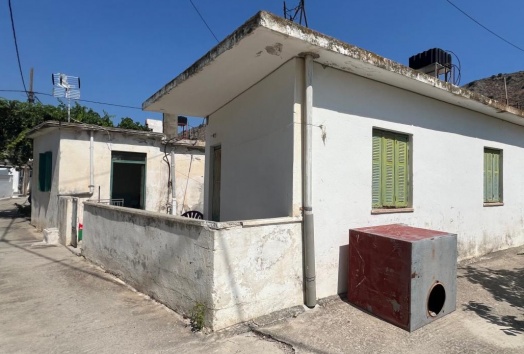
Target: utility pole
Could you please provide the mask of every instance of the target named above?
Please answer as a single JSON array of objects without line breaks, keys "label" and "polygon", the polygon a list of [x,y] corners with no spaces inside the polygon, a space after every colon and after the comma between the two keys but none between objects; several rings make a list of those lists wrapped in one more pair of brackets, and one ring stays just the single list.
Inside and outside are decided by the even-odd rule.
[{"label": "utility pole", "polygon": [[30,79],[28,97],[28,102],[31,104],[33,104],[35,99],[34,99],[33,82],[33,77],[34,71],[32,67],[30,70]]}]

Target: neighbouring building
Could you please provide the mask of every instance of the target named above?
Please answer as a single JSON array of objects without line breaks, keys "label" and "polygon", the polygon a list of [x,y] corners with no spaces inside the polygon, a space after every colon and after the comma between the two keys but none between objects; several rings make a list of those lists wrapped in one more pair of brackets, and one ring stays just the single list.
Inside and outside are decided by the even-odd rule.
[{"label": "neighbouring building", "polygon": [[16,168],[10,165],[6,164],[7,165],[0,165],[0,198],[10,198],[15,195],[19,194],[19,171],[16,170]]},{"label": "neighbouring building", "polygon": [[167,213],[171,206],[170,179],[172,162],[170,154],[173,150],[175,158],[176,194],[178,201],[178,212],[195,209],[202,211],[203,198],[204,148],[202,143],[186,141],[177,141],[167,142],[163,134],[159,133],[98,126],[86,124],[47,121],[33,128],[27,136],[33,140],[33,177],[31,222],[34,226],[40,229],[57,227],[60,231],[62,243],[75,243],[75,235],[71,235],[70,230],[75,230],[78,224],[83,222],[83,202],[88,200],[120,206],[163,213]]},{"label": "neighbouring building", "polygon": [[[181,312],[189,313],[193,304],[202,303],[206,306],[206,324],[218,329],[284,308],[300,304],[311,295],[322,298],[347,291],[348,255],[348,229],[395,223],[456,233],[460,260],[524,243],[524,112],[502,103],[474,93],[268,13],[260,12],[142,104],[145,110],[207,118],[204,221],[163,217],[150,226],[154,216],[143,212],[131,214],[143,225],[134,231],[123,211],[91,203],[85,212],[90,221],[86,255],[102,265],[119,269],[117,273],[140,289]],[[111,220],[119,220],[126,229],[109,247],[95,235],[114,227]],[[304,276],[303,270],[312,264],[316,264],[316,274]],[[131,254],[138,251],[142,263],[135,265]],[[314,250],[302,240],[311,238],[314,230]],[[303,254],[314,255],[305,266]],[[304,294],[304,288],[317,291]]]}]

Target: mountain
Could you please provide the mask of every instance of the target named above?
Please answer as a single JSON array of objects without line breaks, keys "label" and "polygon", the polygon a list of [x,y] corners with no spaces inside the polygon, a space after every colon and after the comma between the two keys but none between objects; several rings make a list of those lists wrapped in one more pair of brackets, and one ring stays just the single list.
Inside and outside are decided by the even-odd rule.
[{"label": "mountain", "polygon": [[524,71],[520,71],[514,73],[493,75],[490,77],[470,82],[462,87],[472,91],[502,102],[506,101],[504,82],[504,76],[506,79],[509,105],[522,109],[524,109]]}]

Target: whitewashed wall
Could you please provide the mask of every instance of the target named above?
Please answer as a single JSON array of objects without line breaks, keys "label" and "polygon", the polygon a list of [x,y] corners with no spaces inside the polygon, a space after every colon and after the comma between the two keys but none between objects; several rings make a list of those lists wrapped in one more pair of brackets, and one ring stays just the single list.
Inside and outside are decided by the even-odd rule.
[{"label": "whitewashed wall", "polygon": [[204,212],[204,186],[205,164],[205,152],[199,149],[180,146],[175,147],[175,187],[177,202],[177,215],[180,215],[187,211],[195,211]]},{"label": "whitewashed wall", "polygon": [[[98,199],[100,186],[100,199],[110,199],[111,155],[113,151],[121,151],[143,153],[147,154],[146,167],[146,183],[145,210],[162,212],[166,210],[167,199],[168,166],[162,159],[164,155],[160,140],[151,138],[97,131],[94,134],[94,178],[95,190],[93,196],[85,196],[86,199]],[[63,129],[61,135],[61,157],[60,172],[59,195],[76,195],[89,193],[89,146],[89,131],[69,130]],[[79,215],[83,215],[80,209]]]},{"label": "whitewashed wall", "polygon": [[[34,157],[33,167],[31,195],[32,199],[31,208],[31,224],[38,229],[43,229],[49,227],[57,227],[58,223],[58,189],[59,171],[60,157],[59,153],[60,141],[60,135],[59,131],[54,131],[42,137],[35,138],[33,144],[33,159]],[[52,181],[51,190],[47,192],[41,192],[39,189],[39,153],[52,151]]]},{"label": "whitewashed wall", "polygon": [[223,328],[280,310],[303,304],[301,218],[281,218],[247,221],[241,222],[241,226],[219,229],[214,236],[214,266],[213,281],[214,287],[213,296],[214,306],[212,314],[216,329]]},{"label": "whitewashed wall", "polygon": [[[362,226],[396,223],[457,233],[459,258],[472,257],[524,243],[524,127],[519,126],[432,99],[320,65],[315,65],[314,80],[314,125],[323,126],[314,129],[313,162],[315,228],[318,296],[323,297],[346,291],[348,229]],[[413,212],[376,215],[371,215],[372,133],[373,127],[411,134],[412,173],[413,185],[412,196]],[[483,207],[483,147],[503,149],[503,169],[504,207]]]},{"label": "whitewashed wall", "polygon": [[[292,215],[294,186],[293,181],[294,157],[294,130],[295,74],[296,67],[295,60],[291,60],[210,116],[206,132],[206,174],[210,171],[212,150],[215,145],[222,145],[221,221],[267,218]],[[205,205],[207,218],[211,215],[211,196],[210,179],[208,174],[206,181]]]},{"label": "whitewashed wall", "polygon": [[300,234],[301,218],[278,218],[244,222],[218,223],[86,202],[84,209],[84,228],[82,252],[84,256],[120,277],[140,291],[149,295],[182,314],[190,315],[194,306],[199,303],[206,306],[206,325],[216,330],[272,312],[301,304],[302,300],[302,270]]}]

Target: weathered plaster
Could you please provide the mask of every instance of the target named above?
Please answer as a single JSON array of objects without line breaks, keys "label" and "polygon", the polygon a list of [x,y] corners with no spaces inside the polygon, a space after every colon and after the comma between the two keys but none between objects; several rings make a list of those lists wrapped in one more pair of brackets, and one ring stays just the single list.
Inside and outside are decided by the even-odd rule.
[{"label": "weathered plaster", "polygon": [[217,330],[275,311],[300,304],[302,299],[300,230],[301,218],[286,218],[218,223],[86,202],[84,209],[84,224],[83,255],[120,277],[140,291],[149,295],[182,314],[190,315],[194,306],[199,302],[206,307],[206,325]]}]

